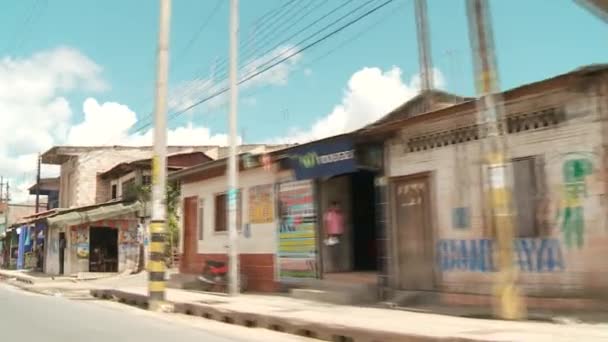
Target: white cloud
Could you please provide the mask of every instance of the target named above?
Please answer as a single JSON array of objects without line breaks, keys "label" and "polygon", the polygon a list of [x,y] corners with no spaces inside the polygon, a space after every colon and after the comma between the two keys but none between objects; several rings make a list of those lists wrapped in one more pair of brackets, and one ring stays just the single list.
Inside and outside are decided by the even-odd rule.
[{"label": "white cloud", "polygon": [[[37,153],[47,149],[65,137],[72,117],[72,109],[65,97],[70,93],[77,91],[100,91],[106,89],[107,85],[101,76],[102,68],[77,50],[69,47],[61,47],[39,52],[24,58],[5,57],[0,60],[0,117],[2,121],[0,128],[0,174],[10,181],[14,190],[13,198],[19,201],[28,197],[17,189],[24,189],[34,181]],[[49,167],[43,171],[51,174],[57,171]]]},{"label": "white cloud", "polygon": [[136,113],[126,106],[115,102],[108,102],[100,104],[94,98],[87,98],[83,105],[84,121],[72,126],[69,131],[66,143],[70,145],[92,146],[117,143],[127,138],[129,129],[137,122],[137,118]]},{"label": "white cloud", "polygon": [[[405,82],[402,77],[402,72],[400,68],[394,67],[386,71],[376,68],[365,67],[353,74],[349,80],[341,102],[327,115],[317,120],[308,131],[296,128],[292,128],[289,135],[273,139],[279,142],[306,142],[348,132],[362,127],[380,118],[392,110],[413,97],[419,92],[420,82],[419,75],[414,75],[409,82]],[[445,81],[439,70],[435,70],[434,77],[436,88],[444,88]]]},{"label": "white cloud", "polygon": [[[199,126],[195,126],[191,123],[188,123],[187,125],[168,130],[167,135],[167,139],[168,145],[177,146],[210,145],[219,145],[224,146],[228,144],[228,134],[212,134],[210,128]],[[136,146],[151,145],[153,142],[153,131],[151,129],[144,133],[132,135],[123,140],[121,143],[125,145]],[[241,140],[239,136],[238,140],[239,144]]]},{"label": "white cloud", "polygon": [[[209,109],[216,109],[227,104],[229,97],[228,91],[216,96],[215,95],[228,87],[228,83],[227,76],[221,79],[217,79],[214,74],[207,78],[196,79],[182,82],[171,89],[168,103],[170,111],[179,111],[189,107],[208,97],[214,96],[212,99],[207,100],[201,108]],[[284,86],[288,84],[289,76],[294,69],[296,65],[301,59],[302,55],[298,54],[249,80],[238,87],[242,90],[258,87],[267,86]],[[287,45],[276,48],[266,55],[248,60],[243,63],[240,69],[239,79],[243,79],[253,75],[258,72],[262,71],[269,66],[292,54],[295,50],[294,46]],[[189,110],[190,113],[195,110]],[[250,102],[255,100],[247,100]]]}]

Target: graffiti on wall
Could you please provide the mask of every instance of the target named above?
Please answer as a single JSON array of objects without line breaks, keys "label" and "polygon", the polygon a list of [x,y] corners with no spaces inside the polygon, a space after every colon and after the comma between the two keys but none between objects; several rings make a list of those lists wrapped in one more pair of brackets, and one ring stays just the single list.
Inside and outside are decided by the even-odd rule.
[{"label": "graffiti on wall", "polygon": [[584,216],[584,200],[587,196],[587,189],[586,178],[593,173],[593,164],[589,158],[580,154],[571,154],[564,162],[562,168],[563,185],[562,194],[562,202],[557,214],[558,222],[561,222],[560,227],[563,234],[566,246],[582,248],[584,242],[585,219]]},{"label": "graffiti on wall", "polygon": [[459,229],[466,229],[470,227],[469,218],[470,216],[468,207],[458,207],[452,209],[452,224],[454,228]]},{"label": "graffiti on wall", "polygon": [[[496,270],[493,260],[494,241],[490,239],[479,239],[465,240],[445,239],[438,242],[438,259],[439,267],[443,271],[495,272]],[[522,272],[538,272],[538,273],[563,271],[565,268],[561,247],[559,240],[550,238],[523,238],[514,240],[514,262]]]}]

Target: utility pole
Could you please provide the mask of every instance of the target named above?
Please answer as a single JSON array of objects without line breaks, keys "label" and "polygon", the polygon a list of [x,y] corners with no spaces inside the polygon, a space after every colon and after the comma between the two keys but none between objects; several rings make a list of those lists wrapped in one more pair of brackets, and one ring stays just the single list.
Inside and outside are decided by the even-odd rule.
[{"label": "utility pole", "polygon": [[41,170],[41,157],[39,153],[37,161],[37,169],[36,186],[36,190],[35,209],[35,213],[39,213],[40,201],[40,190]]},{"label": "utility pole", "polygon": [[525,307],[516,283],[517,277],[517,271],[514,264],[513,239],[514,235],[510,186],[507,169],[509,163],[504,136],[503,104],[499,95],[498,74],[494,51],[493,36],[489,11],[489,5],[487,0],[467,0],[469,25],[469,33],[475,66],[477,91],[480,98],[478,102],[478,121],[482,146],[484,173],[489,182],[488,186],[494,232],[497,244],[496,255],[498,270],[494,291],[495,295],[495,314],[500,318],[513,320],[525,318]]},{"label": "utility pole", "polygon": [[229,25],[230,53],[229,77],[230,87],[229,140],[228,179],[228,209],[229,251],[229,282],[228,291],[229,295],[234,296],[239,293],[238,250],[237,220],[238,182],[237,137],[238,86],[238,29],[238,0],[231,0],[230,5],[230,21]]},{"label": "utility pole", "polygon": [[415,8],[419,57],[420,68],[421,90],[420,88],[421,93],[428,91],[434,88],[433,81],[433,77],[432,62],[429,39],[429,32],[427,10],[427,4],[426,0],[415,0]]},{"label": "utility pole", "polygon": [[166,123],[169,56],[169,39],[171,8],[171,0],[160,0],[160,19],[158,39],[157,63],[157,73],[155,103],[154,148],[152,163],[152,208],[150,228],[150,254],[148,267],[149,275],[148,289],[149,293],[149,308],[153,311],[162,311],[165,304],[165,261],[166,239],[167,232],[166,224]]}]

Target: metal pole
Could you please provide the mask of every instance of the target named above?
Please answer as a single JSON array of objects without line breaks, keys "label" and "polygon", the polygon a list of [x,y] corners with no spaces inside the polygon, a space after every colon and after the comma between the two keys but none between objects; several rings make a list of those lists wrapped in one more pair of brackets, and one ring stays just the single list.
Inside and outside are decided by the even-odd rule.
[{"label": "metal pole", "polygon": [[484,162],[484,169],[487,176],[494,233],[497,244],[496,255],[498,270],[494,291],[495,295],[495,314],[499,317],[505,319],[523,319],[525,315],[525,308],[520,294],[516,284],[517,276],[517,271],[514,265],[513,241],[514,235],[510,186],[508,180],[507,167],[509,163],[504,136],[503,114],[502,101],[499,97],[498,74],[494,52],[493,37],[487,0],[468,0],[469,31],[475,63],[477,93],[481,96],[478,102],[478,121],[481,141],[487,146],[482,146],[482,151],[485,155]]},{"label": "metal pole", "polygon": [[171,7],[171,0],[160,0],[160,25],[158,39],[158,57],[155,104],[154,149],[152,161],[152,208],[150,230],[151,236],[149,265],[148,263],[149,279],[148,285],[149,297],[149,309],[155,311],[162,311],[165,301],[165,252],[167,231],[166,224],[166,124],[168,73],[169,63],[169,39]]},{"label": "metal pole", "polygon": [[238,0],[231,0],[229,33],[230,37],[230,98],[229,133],[229,140],[230,150],[228,162],[228,218],[229,240],[229,284],[228,293],[233,296],[239,294],[238,249],[237,221],[238,181],[237,138],[238,82],[238,20]]},{"label": "metal pole", "polygon": [[415,0],[415,7],[417,31],[417,35],[419,54],[421,88],[421,92],[429,91],[434,87],[433,82],[433,75],[429,39],[429,32],[427,12],[427,4],[426,0]]},{"label": "metal pole", "polygon": [[36,189],[35,209],[35,213],[39,213],[40,199],[40,190],[41,170],[41,157],[39,153],[37,163],[37,168]]}]

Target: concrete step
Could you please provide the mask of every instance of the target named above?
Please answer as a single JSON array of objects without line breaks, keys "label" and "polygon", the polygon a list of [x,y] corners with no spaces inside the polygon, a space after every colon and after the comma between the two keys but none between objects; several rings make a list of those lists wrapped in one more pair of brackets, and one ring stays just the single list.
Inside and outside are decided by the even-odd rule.
[{"label": "concrete step", "polygon": [[358,305],[376,303],[378,296],[375,286],[365,285],[356,285],[350,284],[347,286],[340,286],[336,285],[328,286],[323,286],[319,288],[293,288],[289,291],[292,298],[302,299],[344,305]]},{"label": "concrete step", "polygon": [[438,304],[440,299],[438,292],[426,291],[395,291],[391,297],[384,304],[389,307],[411,307],[433,305]]}]

